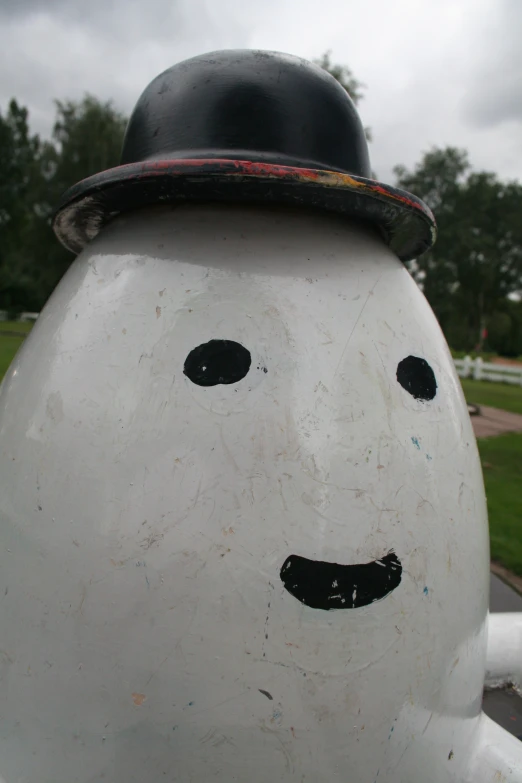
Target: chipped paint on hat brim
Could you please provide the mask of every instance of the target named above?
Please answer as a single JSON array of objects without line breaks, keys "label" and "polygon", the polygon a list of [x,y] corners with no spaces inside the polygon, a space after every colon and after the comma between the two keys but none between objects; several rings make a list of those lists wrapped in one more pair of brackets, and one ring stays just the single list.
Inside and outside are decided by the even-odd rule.
[{"label": "chipped paint on hat brim", "polygon": [[[176,201],[177,191],[160,195],[155,199],[150,196],[140,198],[139,184],[153,183],[157,178],[166,178],[181,183],[189,178],[191,186],[199,179],[200,188],[206,183],[209,201],[223,198],[212,192],[213,182],[234,183],[238,189],[242,183],[269,182],[292,185],[297,188],[318,190],[336,192],[340,205],[327,207],[349,215],[350,208],[342,208],[343,193],[356,195],[374,202],[369,219],[379,224],[375,201],[394,207],[397,212],[414,219],[414,228],[419,234],[419,253],[401,253],[397,246],[394,251],[404,260],[426,251],[434,243],[436,236],[435,219],[430,209],[419,199],[407,192],[367,179],[340,172],[278,165],[251,161],[207,158],[148,161],[119,166],[80,181],[65,193],[54,217],[53,226],[60,241],[74,252],[79,252],[99,231],[108,220],[123,211],[150,203]],[[393,231],[393,218],[388,215],[381,221],[385,232]],[[131,200],[124,198],[125,190],[131,188],[133,192]],[[270,194],[270,201],[278,201],[277,194]],[[314,204],[321,207],[320,198],[315,198]],[[356,217],[362,217],[360,208]]]}]

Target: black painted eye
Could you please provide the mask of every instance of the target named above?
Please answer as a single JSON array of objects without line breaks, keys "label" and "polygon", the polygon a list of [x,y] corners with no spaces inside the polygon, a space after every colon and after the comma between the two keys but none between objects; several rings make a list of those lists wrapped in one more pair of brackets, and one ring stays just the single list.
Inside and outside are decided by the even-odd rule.
[{"label": "black painted eye", "polygon": [[251,354],[245,347],[234,341],[214,339],[193,349],[186,358],[184,366],[184,374],[195,384],[206,387],[222,384],[232,384],[236,383],[246,376],[250,368],[251,362]]},{"label": "black painted eye", "polygon": [[408,356],[399,363],[397,369],[397,380],[404,389],[416,399],[427,401],[431,400],[435,397],[437,389],[437,384],[434,372],[426,360],[418,357]]}]

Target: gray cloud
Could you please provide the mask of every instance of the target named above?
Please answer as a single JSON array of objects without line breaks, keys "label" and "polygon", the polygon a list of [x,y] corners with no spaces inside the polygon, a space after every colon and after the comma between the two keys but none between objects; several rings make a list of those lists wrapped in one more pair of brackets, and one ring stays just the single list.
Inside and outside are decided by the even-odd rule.
[{"label": "gray cloud", "polygon": [[[2,0],[0,7],[0,18],[26,17],[31,14],[40,12],[43,7],[42,0]],[[63,9],[67,4],[66,0],[46,0],[45,8],[47,12],[57,10]]]},{"label": "gray cloud", "polygon": [[522,28],[522,3],[515,0],[439,0],[435,3],[420,3],[416,0],[368,0],[364,3],[351,0],[223,0],[96,0],[0,0],[0,108],[13,96],[29,107],[32,126],[42,135],[50,134],[54,113],[52,98],[81,98],[86,91],[113,102],[128,113],[149,81],[176,61],[215,49],[249,47],[285,51],[311,59],[332,48],[334,61],[347,64],[368,88],[360,108],[363,122],[373,128],[372,163],[380,178],[391,182],[393,165],[401,162],[411,167],[430,146],[450,144],[468,148],[474,165],[498,172],[501,177],[522,177],[521,56],[515,39]]},{"label": "gray cloud", "polygon": [[473,59],[469,82],[470,90],[466,103],[466,116],[470,123],[480,128],[489,128],[513,121],[522,122],[522,3],[518,0],[500,0],[491,16],[490,24],[481,31],[480,40]]}]

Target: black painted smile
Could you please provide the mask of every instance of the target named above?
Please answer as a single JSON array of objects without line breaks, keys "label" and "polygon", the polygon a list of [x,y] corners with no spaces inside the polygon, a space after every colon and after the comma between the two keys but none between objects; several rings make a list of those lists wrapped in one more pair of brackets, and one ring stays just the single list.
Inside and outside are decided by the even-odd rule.
[{"label": "black painted smile", "polygon": [[358,608],[368,605],[385,597],[401,583],[402,565],[398,558],[392,550],[384,557],[366,564],[344,565],[312,560],[296,555],[289,556],[281,568],[280,576],[287,591],[301,602],[311,608],[325,610]]}]

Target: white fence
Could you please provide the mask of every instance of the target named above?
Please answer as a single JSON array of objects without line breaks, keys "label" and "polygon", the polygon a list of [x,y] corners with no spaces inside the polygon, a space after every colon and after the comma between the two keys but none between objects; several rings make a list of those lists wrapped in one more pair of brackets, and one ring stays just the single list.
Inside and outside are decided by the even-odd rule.
[{"label": "white fence", "polygon": [[[35,312],[22,312],[17,315],[13,320],[20,322],[34,322],[38,319],[39,313]],[[9,312],[4,310],[0,310],[0,322],[3,322],[9,320]]]},{"label": "white fence", "polygon": [[19,319],[17,319],[21,322],[34,322],[38,319],[39,313],[35,312],[24,312],[19,315]]},{"label": "white fence", "polygon": [[454,362],[459,376],[463,378],[472,378],[476,380],[484,380],[505,383],[522,386],[522,366],[517,367],[493,363],[486,363],[479,357],[474,360],[467,355],[464,359],[455,359]]}]

